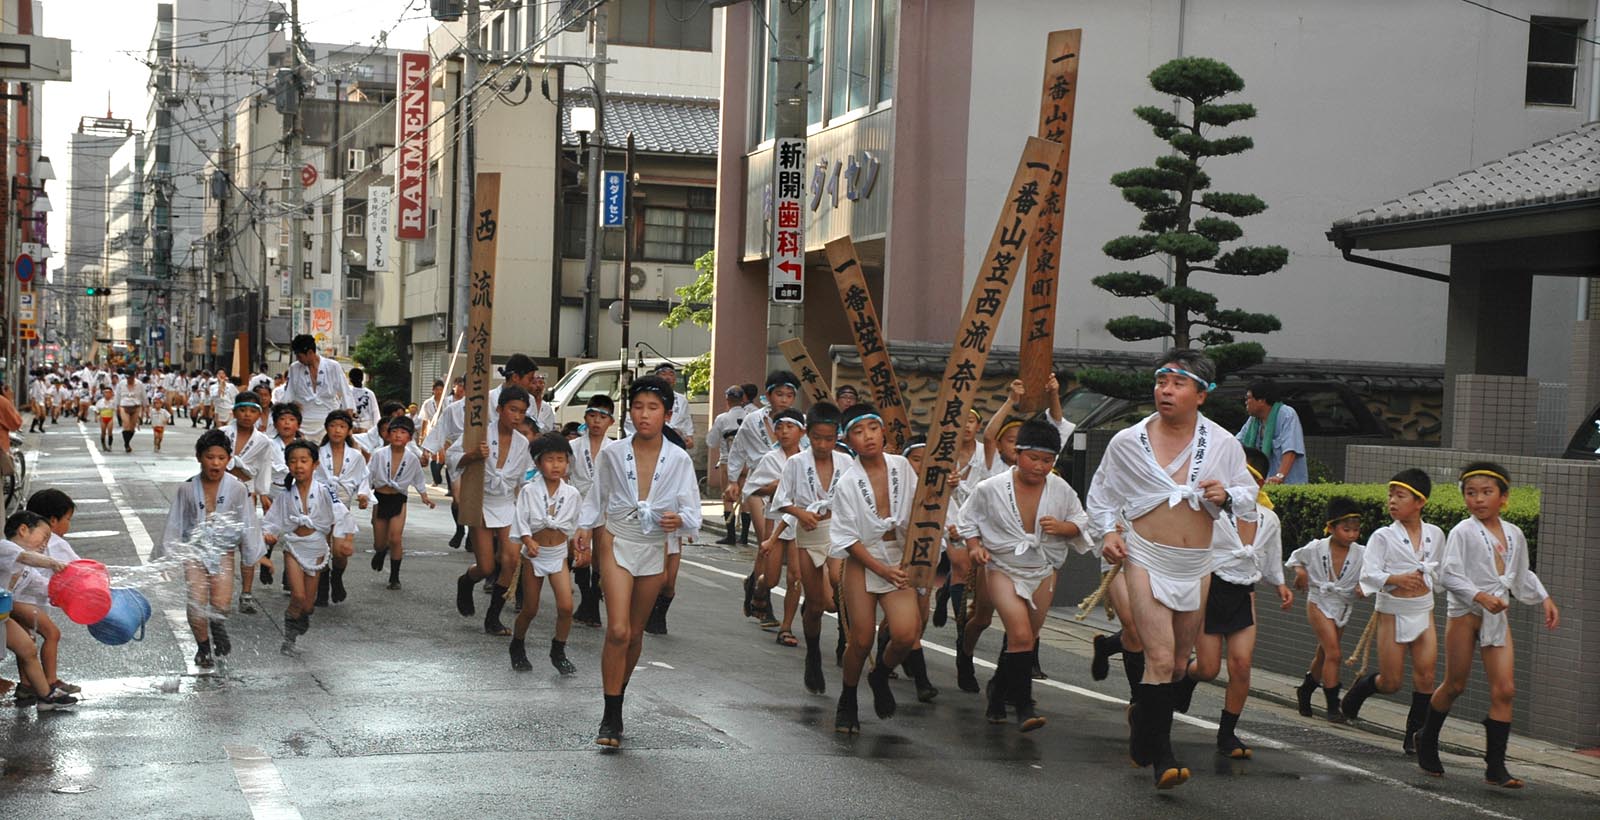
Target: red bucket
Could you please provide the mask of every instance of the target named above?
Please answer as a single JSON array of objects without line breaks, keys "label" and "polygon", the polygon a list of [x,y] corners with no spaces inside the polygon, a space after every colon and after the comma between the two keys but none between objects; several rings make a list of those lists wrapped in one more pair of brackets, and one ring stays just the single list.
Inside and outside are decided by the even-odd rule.
[{"label": "red bucket", "polygon": [[103,564],[90,560],[77,560],[70,563],[51,578],[48,588],[50,603],[63,610],[73,622],[84,625],[95,624],[104,618],[110,610],[112,601],[107,570]]}]

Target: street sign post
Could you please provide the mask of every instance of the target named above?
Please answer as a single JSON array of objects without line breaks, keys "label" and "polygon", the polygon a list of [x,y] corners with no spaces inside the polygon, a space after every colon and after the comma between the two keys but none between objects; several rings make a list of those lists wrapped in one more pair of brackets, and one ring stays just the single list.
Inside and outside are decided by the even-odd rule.
[{"label": "street sign post", "polygon": [[781,304],[799,304],[804,302],[804,282],[805,250],[802,208],[806,143],[805,138],[782,138],[777,140],[774,150],[773,211],[769,281],[772,301]]},{"label": "street sign post", "polygon": [[605,171],[602,175],[602,194],[600,224],[602,228],[624,228],[626,216],[625,190],[626,186],[625,174],[621,171]]},{"label": "street sign post", "polygon": [[14,263],[14,268],[18,281],[25,283],[30,282],[33,277],[35,269],[35,263],[31,256],[24,254],[19,254]]}]

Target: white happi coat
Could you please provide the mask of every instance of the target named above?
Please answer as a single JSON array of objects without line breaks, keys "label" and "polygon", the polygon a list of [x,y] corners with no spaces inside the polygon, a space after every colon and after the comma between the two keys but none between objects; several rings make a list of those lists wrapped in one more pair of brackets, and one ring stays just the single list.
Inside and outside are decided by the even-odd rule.
[{"label": "white happi coat", "polygon": [[[1541,581],[1530,568],[1528,542],[1518,526],[1502,518],[1501,525],[1507,541],[1503,550],[1486,528],[1475,518],[1470,517],[1453,527],[1447,539],[1441,566],[1441,580],[1447,592],[1448,615],[1452,618],[1473,614],[1481,616],[1479,646],[1504,646],[1508,635],[1507,611],[1490,614],[1472,600],[1480,591],[1504,600],[1509,596],[1521,602],[1531,604],[1541,603],[1549,597]],[[1495,559],[1498,552],[1505,570],[1497,571]]]}]

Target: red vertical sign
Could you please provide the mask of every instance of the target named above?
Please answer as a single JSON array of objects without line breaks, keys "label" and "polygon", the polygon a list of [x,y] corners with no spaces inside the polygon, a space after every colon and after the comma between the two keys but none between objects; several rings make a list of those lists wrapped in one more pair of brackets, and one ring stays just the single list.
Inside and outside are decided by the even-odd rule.
[{"label": "red vertical sign", "polygon": [[398,129],[399,146],[396,179],[397,220],[395,237],[401,240],[420,240],[426,237],[428,208],[427,189],[427,134],[431,105],[430,56],[426,53],[403,53],[399,55],[398,100]]}]

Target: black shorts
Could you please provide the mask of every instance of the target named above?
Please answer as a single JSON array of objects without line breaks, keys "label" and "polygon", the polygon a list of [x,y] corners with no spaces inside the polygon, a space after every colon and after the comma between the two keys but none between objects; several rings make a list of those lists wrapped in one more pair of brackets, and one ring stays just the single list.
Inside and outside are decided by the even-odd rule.
[{"label": "black shorts", "polygon": [[1204,633],[1215,635],[1227,635],[1254,625],[1253,601],[1254,585],[1242,585],[1229,582],[1214,574],[1211,579],[1205,611]]},{"label": "black shorts", "polygon": [[375,493],[376,503],[374,515],[375,520],[384,520],[391,519],[399,515],[404,509],[409,499],[405,494],[397,493]]}]

